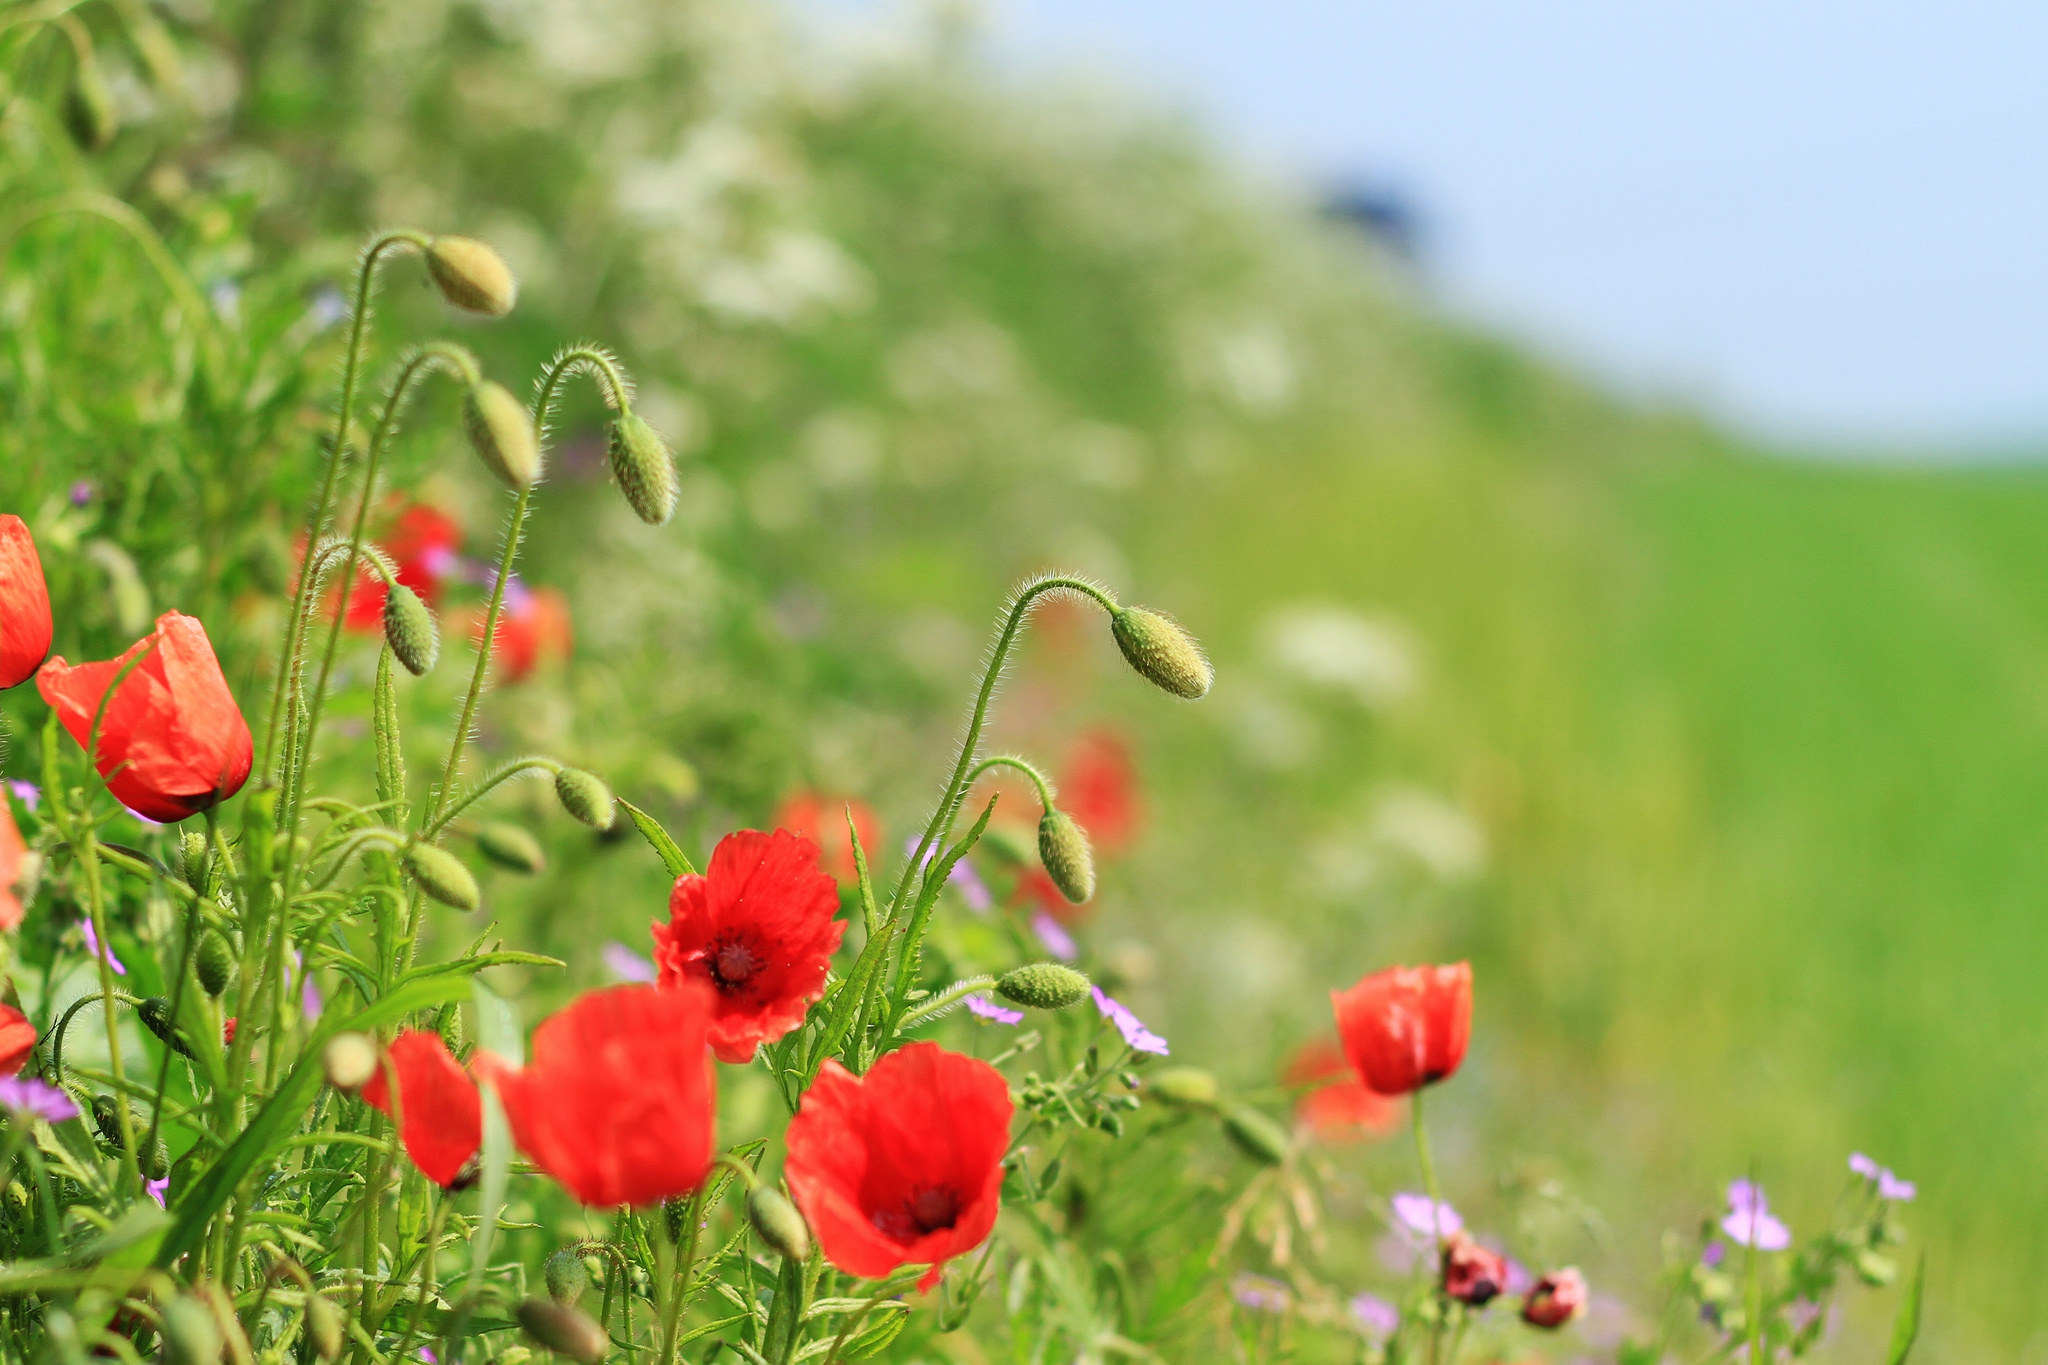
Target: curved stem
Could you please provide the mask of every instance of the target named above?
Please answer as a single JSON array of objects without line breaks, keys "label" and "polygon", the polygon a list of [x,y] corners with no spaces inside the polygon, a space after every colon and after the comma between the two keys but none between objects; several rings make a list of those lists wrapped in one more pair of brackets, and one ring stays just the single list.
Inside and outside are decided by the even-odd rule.
[{"label": "curved stem", "polygon": [[553,759],[537,755],[515,760],[488,775],[432,821],[419,835],[422,840],[429,841],[470,806],[504,783],[526,772],[536,770],[559,773],[564,765]]},{"label": "curved stem", "polygon": [[895,1030],[898,1035],[904,1034],[928,1020],[946,1012],[968,997],[995,986],[995,978],[987,974],[959,980],[930,999],[920,1002],[897,1022]]},{"label": "curved stem", "polygon": [[967,776],[965,788],[970,789],[980,776],[999,767],[1009,767],[1025,774],[1032,782],[1041,805],[1048,813],[1054,809],[1054,793],[1051,783],[1036,766],[1018,756],[1008,755],[997,755],[984,760],[974,766]]}]

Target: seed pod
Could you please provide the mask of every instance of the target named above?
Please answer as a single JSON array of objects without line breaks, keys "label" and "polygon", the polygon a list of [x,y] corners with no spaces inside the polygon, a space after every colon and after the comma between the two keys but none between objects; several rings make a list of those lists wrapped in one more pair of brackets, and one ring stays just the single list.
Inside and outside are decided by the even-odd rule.
[{"label": "seed pod", "polygon": [[462,236],[437,236],[428,245],[426,257],[429,274],[447,303],[465,311],[495,317],[510,313],[517,299],[517,282],[508,265],[496,250],[480,240]]},{"label": "seed pod", "polygon": [[340,1359],[345,1343],[345,1318],[341,1308],[324,1295],[310,1290],[306,1296],[305,1314],[307,1339],[311,1342],[316,1359],[328,1365]]},{"label": "seed pod", "polygon": [[423,676],[436,665],[440,643],[438,626],[432,613],[416,592],[402,584],[393,584],[387,593],[382,615],[385,637],[395,657],[413,676]]},{"label": "seed pod", "polygon": [[668,521],[674,511],[679,491],[672,452],[660,434],[634,412],[624,411],[608,425],[608,455],[612,474],[635,513],[647,524],[660,525]]},{"label": "seed pod", "polygon": [[583,823],[599,830],[608,830],[613,825],[616,815],[615,801],[610,789],[602,780],[585,770],[565,767],[557,773],[554,783],[557,798],[566,811]]},{"label": "seed pod", "polygon": [[219,1365],[226,1345],[213,1309],[196,1298],[181,1295],[163,1306],[161,1335],[166,1359],[174,1365]]},{"label": "seed pod", "polygon": [[183,881],[196,893],[203,895],[207,892],[210,861],[210,852],[206,836],[202,831],[187,830],[180,837],[180,874]]},{"label": "seed pod", "polygon": [[1167,1068],[1150,1074],[1144,1081],[1144,1093],[1167,1103],[1188,1108],[1208,1108],[1215,1105],[1219,1096],[1219,1085],[1211,1073],[1195,1067],[1180,1066]]},{"label": "seed pod", "polygon": [[777,1189],[763,1184],[750,1192],[747,1199],[747,1213],[753,1227],[764,1243],[788,1260],[801,1263],[809,1259],[811,1239],[807,1224],[793,1203]]},{"label": "seed pod", "polygon": [[469,388],[464,401],[464,425],[473,448],[489,469],[510,488],[522,492],[540,476],[541,456],[530,412],[509,390],[490,380],[480,380]]},{"label": "seed pod", "polygon": [[360,1032],[342,1032],[334,1036],[322,1049],[321,1062],[327,1084],[345,1091],[354,1091],[368,1083],[375,1074],[380,1062],[379,1048],[372,1037]]},{"label": "seed pod", "polygon": [[996,984],[996,992],[1009,1001],[1032,1008],[1054,1010],[1066,1008],[1088,997],[1092,986],[1089,979],[1079,971],[1058,963],[1036,963],[1010,969]]},{"label": "seed pod", "polygon": [[[91,1111],[95,1125],[104,1140],[118,1151],[124,1146],[118,1102],[110,1095],[99,1095],[92,1100]],[[151,1146],[150,1150],[138,1157],[138,1167],[146,1178],[153,1181],[163,1179],[169,1172],[169,1154],[165,1142],[159,1137]],[[147,1117],[131,1104],[128,1109],[130,1123],[139,1141],[148,1132]]]},{"label": "seed pod", "polygon": [[472,873],[459,859],[445,850],[431,844],[415,843],[408,846],[404,856],[404,866],[420,887],[429,897],[458,910],[473,911],[480,905],[480,890]]},{"label": "seed pod", "polygon": [[200,983],[209,996],[218,998],[235,978],[237,966],[231,946],[219,932],[207,928],[202,933],[194,952],[196,972]]},{"label": "seed pod", "polygon": [[610,1351],[610,1341],[605,1332],[589,1317],[570,1305],[542,1299],[527,1299],[516,1308],[516,1317],[529,1336],[540,1345],[586,1365],[599,1365]]},{"label": "seed pod", "polygon": [[590,1274],[582,1255],[573,1248],[563,1248],[552,1254],[544,1263],[543,1275],[550,1296],[558,1303],[575,1304],[589,1288]]},{"label": "seed pod", "polygon": [[1247,1107],[1236,1107],[1225,1116],[1224,1127],[1226,1134],[1239,1149],[1255,1160],[1268,1165],[1281,1165],[1290,1154],[1291,1145],[1286,1134],[1273,1120],[1261,1111]]},{"label": "seed pod", "polygon": [[1085,902],[1094,894],[1095,878],[1091,848],[1086,833],[1070,815],[1057,809],[1048,809],[1041,818],[1038,829],[1038,845],[1040,860],[1048,875],[1066,899],[1077,904]]},{"label": "seed pod", "polygon": [[104,149],[115,137],[119,128],[119,121],[113,98],[96,61],[89,58],[79,63],[65,101],[64,116],[67,129],[81,148],[94,152]]},{"label": "seed pod", "polygon": [[1142,608],[1121,608],[1112,616],[1112,633],[1118,647],[1135,670],[1158,687],[1184,699],[1195,700],[1205,696],[1213,683],[1213,669],[1197,643],[1182,627],[1164,615]]},{"label": "seed pod", "polygon": [[140,1001],[136,1007],[137,1016],[149,1031],[178,1054],[191,1058],[195,1055],[180,1033],[174,1027],[168,1002],[164,997],[149,997]]},{"label": "seed pod", "polygon": [[505,868],[528,875],[535,875],[544,870],[546,863],[544,852],[532,834],[522,827],[505,822],[489,822],[479,828],[475,836],[478,849],[489,860]]}]

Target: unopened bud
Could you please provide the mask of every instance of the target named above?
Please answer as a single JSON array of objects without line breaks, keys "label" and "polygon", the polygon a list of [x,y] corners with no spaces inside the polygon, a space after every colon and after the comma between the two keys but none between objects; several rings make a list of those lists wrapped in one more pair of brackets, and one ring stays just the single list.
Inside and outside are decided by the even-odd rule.
[{"label": "unopened bud", "polygon": [[602,780],[585,770],[565,767],[556,774],[554,786],[558,800],[567,812],[580,821],[599,830],[609,830],[616,817],[615,801],[610,789]]},{"label": "unopened bud", "polygon": [[136,1015],[149,1031],[179,1055],[194,1057],[192,1050],[174,1026],[168,1002],[164,997],[147,997],[136,1005]]},{"label": "unopened bud", "polygon": [[608,426],[608,455],[612,474],[635,512],[646,524],[661,525],[672,516],[679,492],[672,451],[655,429],[632,411],[623,412]]},{"label": "unopened bud", "polygon": [[510,313],[516,301],[517,283],[508,265],[496,250],[478,239],[460,236],[439,236],[432,239],[427,249],[427,265],[430,276],[446,301],[461,310],[494,317]]},{"label": "unopened bud", "polygon": [[1897,1277],[1897,1264],[1892,1258],[1878,1251],[1867,1249],[1858,1253],[1854,1261],[1854,1268],[1857,1275],[1866,1285],[1876,1288],[1888,1287]]},{"label": "unopened bud", "polygon": [[747,1213],[753,1227],[764,1243],[788,1260],[799,1263],[808,1260],[811,1249],[811,1238],[807,1224],[793,1203],[777,1189],[763,1184],[750,1192],[747,1198]]},{"label": "unopened bud", "polygon": [[161,1313],[161,1333],[166,1359],[174,1365],[218,1365],[222,1358],[225,1342],[213,1310],[199,1299],[181,1295],[163,1306]]},{"label": "unopened bud", "polygon": [[307,1291],[305,1310],[306,1332],[316,1359],[329,1364],[340,1359],[345,1343],[345,1319],[342,1309],[326,1296],[315,1291]]},{"label": "unopened bud", "polygon": [[1049,877],[1068,901],[1078,904],[1091,899],[1095,885],[1095,875],[1091,848],[1086,834],[1075,820],[1063,811],[1049,808],[1042,817],[1038,829],[1038,847],[1040,860]]},{"label": "unopened bud", "polygon": [[180,837],[180,877],[194,892],[204,895],[207,891],[210,860],[210,852],[206,835],[199,830],[187,830]]},{"label": "unopened bud", "polygon": [[1224,1117],[1224,1132],[1240,1150],[1253,1159],[1267,1165],[1281,1165],[1286,1161],[1292,1149],[1286,1133],[1264,1112],[1248,1107],[1236,1107]]},{"label": "unopened bud", "polygon": [[336,1034],[322,1049],[321,1064],[328,1084],[340,1090],[353,1091],[368,1083],[376,1073],[380,1060],[379,1047],[370,1036],[360,1032],[349,1031]]},{"label": "unopened bud", "polygon": [[590,1273],[582,1255],[573,1248],[563,1248],[552,1254],[543,1265],[543,1277],[550,1296],[558,1303],[575,1304],[589,1288]]},{"label": "unopened bud", "polygon": [[508,869],[530,875],[538,874],[545,869],[546,859],[541,846],[532,834],[520,826],[504,822],[489,822],[479,828],[475,836],[478,849],[489,860]]},{"label": "unopened bud", "polygon": [[1588,1296],[1587,1283],[1579,1270],[1569,1267],[1543,1276],[1526,1294],[1522,1314],[1523,1319],[1532,1326],[1553,1329],[1564,1325],[1580,1315],[1586,1308]]},{"label": "unopened bud", "polygon": [[202,933],[194,952],[196,975],[209,996],[219,998],[237,974],[237,966],[231,946],[219,932],[207,928]]},{"label": "unopened bud", "polygon": [[550,1300],[528,1299],[517,1305],[516,1316],[521,1326],[536,1343],[586,1365],[599,1365],[610,1351],[610,1339],[599,1325],[577,1308]]},{"label": "unopened bud", "polygon": [[415,843],[406,848],[403,865],[420,887],[431,898],[458,910],[473,911],[480,905],[480,891],[473,874],[459,859],[445,850],[431,844]]},{"label": "unopened bud", "polygon": [[541,456],[531,415],[525,405],[507,389],[491,380],[480,380],[469,388],[464,401],[464,422],[472,448],[498,478],[517,492],[527,489],[540,475]]},{"label": "unopened bud", "polygon": [[[109,1095],[99,1095],[92,1101],[91,1110],[95,1125],[103,1139],[117,1150],[124,1148],[119,1102]],[[169,1154],[165,1142],[159,1137],[138,1159],[138,1168],[144,1177],[152,1181],[165,1178],[169,1170]],[[147,1117],[133,1105],[128,1105],[128,1117],[138,1142],[142,1141],[148,1130]]]},{"label": "unopened bud", "polygon": [[112,142],[119,129],[119,121],[112,94],[95,60],[87,59],[79,64],[65,102],[64,115],[67,129],[79,146],[88,151],[100,151]]},{"label": "unopened bud", "polygon": [[1066,1008],[1088,997],[1092,986],[1089,979],[1079,971],[1058,963],[1036,963],[1013,968],[997,981],[995,989],[1005,999],[1031,1008],[1053,1010]]},{"label": "unopened bud", "polygon": [[1213,1074],[1199,1068],[1182,1066],[1168,1068],[1148,1074],[1143,1081],[1144,1093],[1166,1103],[1189,1108],[1206,1108],[1214,1106],[1219,1096],[1219,1086]]},{"label": "unopened bud", "polygon": [[1162,689],[1185,699],[1194,700],[1205,696],[1213,683],[1213,669],[1197,643],[1182,627],[1164,615],[1142,608],[1121,608],[1112,616],[1112,634],[1123,655],[1136,671]]},{"label": "unopened bud", "polygon": [[395,584],[390,587],[385,600],[382,617],[386,640],[395,657],[413,676],[423,676],[435,666],[440,645],[438,626],[430,609],[414,590],[402,584]]}]

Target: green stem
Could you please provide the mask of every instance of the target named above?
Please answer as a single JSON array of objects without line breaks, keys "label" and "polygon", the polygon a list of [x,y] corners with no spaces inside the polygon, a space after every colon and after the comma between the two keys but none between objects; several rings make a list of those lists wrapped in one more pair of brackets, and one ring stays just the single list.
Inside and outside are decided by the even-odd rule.
[{"label": "green stem", "polygon": [[[81,863],[87,882],[88,913],[99,950],[94,954],[101,988],[110,1072],[117,1081],[125,1078],[119,1040],[118,1018],[114,1010],[115,994],[110,958],[111,948],[106,922],[99,861],[95,853],[96,831],[90,817],[78,822],[86,856]],[[123,1144],[122,1167],[141,1186],[141,1177],[133,1116],[127,1101],[123,1097],[115,1104]]]},{"label": "green stem", "polygon": [[895,1032],[899,1035],[905,1034],[927,1020],[944,1012],[969,996],[990,988],[995,984],[995,978],[986,974],[959,980],[928,1000],[921,1001],[897,1022]]},{"label": "green stem", "polygon": [[996,755],[981,761],[969,772],[965,785],[968,790],[985,773],[999,767],[1009,767],[1025,774],[1033,784],[1042,808],[1049,812],[1054,808],[1054,794],[1050,782],[1036,766],[1018,756],[1010,755]]},{"label": "green stem", "polygon": [[532,756],[512,761],[488,775],[465,793],[420,832],[421,841],[431,841],[450,823],[470,806],[504,783],[528,771],[541,770],[558,774],[564,766],[557,761],[543,756]]},{"label": "green stem", "polygon": [[[202,928],[201,897],[195,895],[189,905],[176,979],[170,995],[169,1014],[172,1037],[178,1036],[183,1000],[194,947]],[[166,1041],[157,1079],[155,1099],[144,1150],[152,1149],[160,1128],[173,1048]],[[218,838],[218,819],[215,809],[209,808],[204,814],[210,838]],[[195,1040],[196,1046],[205,1046],[209,1040]]]}]

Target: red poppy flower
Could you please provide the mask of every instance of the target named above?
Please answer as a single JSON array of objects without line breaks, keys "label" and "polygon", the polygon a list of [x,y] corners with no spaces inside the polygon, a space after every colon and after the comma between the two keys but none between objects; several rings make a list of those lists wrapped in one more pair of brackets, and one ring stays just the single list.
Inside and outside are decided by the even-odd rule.
[{"label": "red poppy flower", "polygon": [[684,981],[668,989],[629,984],[589,993],[543,1023],[533,1037],[533,1063],[520,1070],[484,1052],[477,1055],[478,1072],[498,1089],[518,1148],[587,1206],[644,1205],[692,1191],[700,1184],[712,1158],[715,1088],[707,1042],[714,992],[696,981]]},{"label": "red poppy flower", "polygon": [[19,1073],[33,1051],[37,1042],[37,1031],[20,1010],[8,1005],[0,1004],[0,1074],[12,1075]]},{"label": "red poppy flower", "polygon": [[1332,991],[1333,1006],[1344,1052],[1366,1087],[1383,1095],[1402,1095],[1450,1077],[1462,1062],[1469,1039],[1472,1003],[1472,982],[1469,962],[1447,966],[1395,967],[1367,975],[1348,991]]},{"label": "red poppy flower", "polygon": [[853,886],[858,880],[852,840],[847,831],[847,816],[849,812],[872,871],[883,833],[873,809],[857,799],[833,797],[803,790],[787,798],[777,811],[774,824],[810,840],[820,851],[818,863],[842,885]]},{"label": "red poppy flower", "polygon": [[76,741],[87,745],[102,698],[132,658],[145,655],[119,684],[102,720],[94,764],[114,796],[129,808],[157,822],[177,822],[236,794],[248,777],[252,760],[252,737],[225,680],[201,622],[172,611],[158,618],[154,633],[113,660],[70,666],[61,656],[51,659],[37,674],[38,689]]},{"label": "red poppy flower", "polygon": [[1447,1297],[1478,1307],[1486,1304],[1505,1290],[1508,1280],[1508,1267],[1505,1258],[1485,1247],[1466,1234],[1459,1233],[1447,1240],[1443,1248],[1441,1261],[1442,1289]]},{"label": "red poppy flower", "polygon": [[18,515],[0,515],[0,689],[12,688],[33,675],[48,655],[53,635],[53,622],[47,587],[32,534]]},{"label": "red poppy flower", "polygon": [[[443,586],[455,575],[463,534],[461,526],[444,512],[425,504],[413,503],[402,508],[378,543],[392,560],[398,581],[431,605],[439,600]],[[382,611],[388,590],[380,574],[363,570],[350,595],[346,623],[350,629],[374,633],[382,630]]]},{"label": "red poppy flower", "polygon": [[832,879],[820,870],[817,845],[785,829],[769,833],[747,830],[727,835],[715,848],[706,874],[678,877],[670,897],[670,923],[652,926],[661,987],[693,979],[715,988],[709,1040],[722,1062],[748,1062],[759,1043],[773,1042],[802,1024],[808,1006],[822,994],[830,961],[846,926],[835,918],[840,904]]},{"label": "red poppy flower", "polygon": [[[454,1185],[481,1146],[481,1104],[476,1084],[453,1057],[438,1031],[407,1030],[394,1039],[376,1073],[361,1089],[361,1098],[379,1111],[398,1120],[401,1139],[409,1156],[424,1175],[445,1188]],[[390,1096],[390,1078],[395,1072],[399,1100],[395,1111]]]},{"label": "red poppy flower", "polygon": [[1582,1272],[1569,1267],[1546,1275],[1537,1281],[1525,1297],[1522,1315],[1525,1321],[1534,1326],[1552,1329],[1563,1326],[1584,1312],[1588,1297],[1588,1288]]},{"label": "red poppy flower", "polygon": [[1284,1083],[1292,1088],[1307,1088],[1295,1104],[1296,1123],[1317,1141],[1329,1144],[1375,1140],[1389,1135],[1399,1127],[1403,1110],[1402,1100],[1375,1092],[1358,1081],[1339,1046],[1326,1039],[1305,1045],[1291,1060],[1284,1074]]},{"label": "red poppy flower", "polygon": [[238,1024],[238,1017],[230,1017],[225,1021],[223,1031],[224,1043],[231,1045],[235,1040]]},{"label": "red poppy flower", "polygon": [[12,815],[9,801],[5,794],[0,794],[0,931],[10,931],[19,927],[24,913],[17,889],[27,849]]},{"label": "red poppy flower", "polygon": [[1059,777],[1059,805],[1085,829],[1096,854],[1111,858],[1127,849],[1135,839],[1143,815],[1138,801],[1136,768],[1126,743],[1108,730],[1094,730],[1081,735],[1070,749]]},{"label": "red poppy flower", "polygon": [[925,1291],[937,1282],[945,1260],[973,1249],[987,1237],[996,1219],[1013,1109],[1006,1080],[985,1062],[921,1041],[884,1056],[862,1077],[828,1059],[786,1133],[788,1183],[830,1263],[852,1275],[880,1279],[904,1264],[930,1264],[918,1287]]}]

